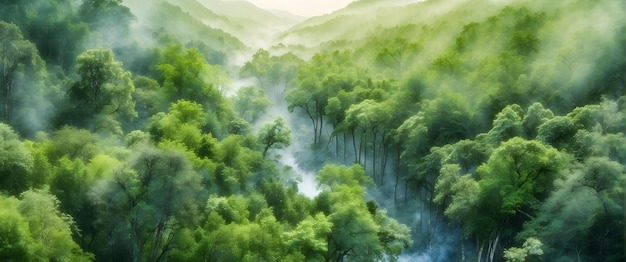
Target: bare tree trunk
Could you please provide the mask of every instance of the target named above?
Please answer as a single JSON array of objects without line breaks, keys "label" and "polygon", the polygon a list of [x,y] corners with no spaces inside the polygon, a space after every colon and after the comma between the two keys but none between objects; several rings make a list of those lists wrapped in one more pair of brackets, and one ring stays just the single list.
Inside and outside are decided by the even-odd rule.
[{"label": "bare tree trunk", "polygon": [[465,231],[464,229],[464,225],[461,225],[461,239],[460,243],[461,253],[461,262],[464,262],[465,260],[465,248],[464,241],[465,243],[464,235]]},{"label": "bare tree trunk", "polygon": [[488,253],[488,260],[489,262],[493,262],[494,261],[495,253],[497,249],[499,242],[500,238],[500,234],[498,229],[496,229],[494,233],[496,235],[491,239],[489,240]]},{"label": "bare tree trunk", "polygon": [[376,144],[377,135],[376,133],[373,129],[372,131],[373,137],[373,145],[372,149],[373,153],[372,164],[372,177],[375,183],[376,179],[376,149],[377,151]]},{"label": "bare tree trunk", "polygon": [[351,132],[354,151],[355,161],[353,162],[358,163],[359,159],[358,160],[359,153],[357,151],[356,140],[355,136],[355,132],[354,128],[351,128]]},{"label": "bare tree trunk", "polygon": [[479,248],[477,255],[477,260],[478,262],[482,262],[482,254],[484,250],[484,241],[482,244],[479,240],[477,236],[476,239],[477,245]]},{"label": "bare tree trunk", "polygon": [[395,171],[395,175],[394,196],[394,203],[396,203],[397,197],[397,189],[399,184],[400,172],[400,150],[401,152],[400,146],[397,146],[396,148]]},{"label": "bare tree trunk", "polygon": [[382,148],[381,167],[381,172],[380,170],[381,178],[381,185],[384,185],[384,180],[385,174],[388,158],[388,146],[385,142],[385,132],[383,132],[382,137]]}]

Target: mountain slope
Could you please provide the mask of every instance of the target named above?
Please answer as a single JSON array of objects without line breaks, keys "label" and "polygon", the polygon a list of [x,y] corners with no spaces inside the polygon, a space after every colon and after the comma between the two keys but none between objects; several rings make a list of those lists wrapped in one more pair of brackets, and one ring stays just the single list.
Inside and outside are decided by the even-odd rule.
[{"label": "mountain slope", "polygon": [[[163,38],[172,37],[183,43],[195,41],[202,42],[212,49],[228,54],[232,54],[236,51],[247,49],[246,45],[236,37],[229,33],[217,28],[212,27],[192,16],[180,7],[172,4],[166,1],[152,1],[148,2],[136,0],[126,0],[124,3],[130,8],[137,18],[138,30],[150,35],[149,37]],[[228,21],[226,18],[213,14],[208,10],[199,10],[198,12],[211,16],[216,20],[221,21]]]}]

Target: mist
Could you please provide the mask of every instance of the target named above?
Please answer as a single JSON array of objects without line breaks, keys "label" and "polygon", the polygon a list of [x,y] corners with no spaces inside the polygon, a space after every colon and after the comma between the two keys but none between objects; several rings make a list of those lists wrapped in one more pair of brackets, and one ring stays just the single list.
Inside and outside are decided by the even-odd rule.
[{"label": "mist", "polygon": [[[68,218],[56,224],[75,233],[59,243],[82,253],[34,252],[30,244],[52,249],[27,225],[0,225],[9,232],[19,232],[14,243],[24,243],[23,260],[91,260],[249,261],[556,261],[577,260],[624,261],[624,181],[626,166],[626,48],[626,6],[622,0],[594,1],[573,0],[545,3],[527,0],[363,0],[336,4],[332,11],[310,10],[305,18],[265,9],[245,1],[195,0],[58,1],[0,4],[0,34],[7,48],[0,49],[0,120],[9,139],[0,143],[7,151],[0,154],[0,179],[13,183],[0,185],[0,202],[24,201],[21,190],[49,190],[56,212]],[[0,211],[33,224],[35,217],[11,204]]]}]

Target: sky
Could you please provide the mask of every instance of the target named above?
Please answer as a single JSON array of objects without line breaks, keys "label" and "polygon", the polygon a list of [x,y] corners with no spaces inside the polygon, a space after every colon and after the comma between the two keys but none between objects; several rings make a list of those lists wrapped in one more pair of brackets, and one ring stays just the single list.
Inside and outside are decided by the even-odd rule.
[{"label": "sky", "polygon": [[246,0],[263,9],[278,9],[288,11],[294,14],[307,17],[322,15],[342,8],[348,5],[348,4],[354,0]]}]

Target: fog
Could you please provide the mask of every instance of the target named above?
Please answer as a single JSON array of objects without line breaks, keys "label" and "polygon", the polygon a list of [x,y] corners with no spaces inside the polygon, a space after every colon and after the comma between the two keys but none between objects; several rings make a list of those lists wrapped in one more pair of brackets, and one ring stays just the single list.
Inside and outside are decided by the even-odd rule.
[{"label": "fog", "polygon": [[[268,1],[170,0],[156,1],[124,0],[133,17],[127,16],[124,9],[110,11],[124,19],[112,15],[84,22],[85,35],[76,42],[73,58],[89,49],[116,54],[108,66],[118,78],[104,86],[133,108],[122,115],[125,106],[104,100],[112,113],[93,113],[86,108],[92,101],[77,62],[44,63],[39,56],[26,57],[13,75],[4,97],[3,116],[22,137],[33,138],[38,131],[50,132],[27,143],[39,168],[52,170],[28,186],[53,183],[52,190],[63,196],[56,173],[89,174],[103,172],[108,163],[124,162],[124,167],[110,167],[106,176],[81,180],[97,198],[101,214],[109,213],[106,197],[128,196],[125,186],[137,186],[131,176],[152,171],[139,157],[161,156],[188,189],[171,198],[195,207],[159,222],[164,227],[179,220],[202,229],[185,229],[173,239],[193,239],[192,249],[200,253],[220,237],[218,230],[240,230],[241,235],[282,224],[280,237],[293,236],[288,230],[309,230],[301,223],[313,211],[330,213],[314,220],[322,226],[309,240],[332,244],[323,223],[338,217],[326,201],[315,175],[327,165],[360,166],[370,182],[363,200],[348,208],[360,208],[368,219],[363,225],[379,230],[372,243],[403,234],[375,214],[386,214],[410,228],[411,246],[394,243],[401,262],[505,261],[504,252],[533,256],[530,260],[566,260],[580,254],[579,260],[624,258],[610,242],[624,241],[622,217],[625,146],[626,31],[625,4],[621,0],[540,2],[528,0],[450,0]],[[290,144],[284,148],[265,146],[260,130],[281,117],[291,132]],[[83,210],[71,210],[100,242],[110,245],[91,252],[103,254],[118,247],[96,231]],[[544,246],[545,257],[525,245],[527,239],[538,239]],[[133,233],[125,241],[136,245],[153,235]],[[115,223],[124,223],[125,208],[116,206]],[[75,144],[79,148],[63,156],[56,147]],[[561,230],[566,237],[583,236],[574,244],[558,240]],[[566,230],[562,227],[573,218],[586,222]],[[383,260],[392,242],[379,245]],[[130,233],[111,228],[121,240]],[[353,260],[349,250],[337,260]],[[517,159],[506,154],[532,152]],[[72,134],[69,143],[57,134]],[[158,226],[141,225],[146,232]],[[325,248],[311,248],[314,255]],[[136,226],[132,220],[123,230]]]}]

